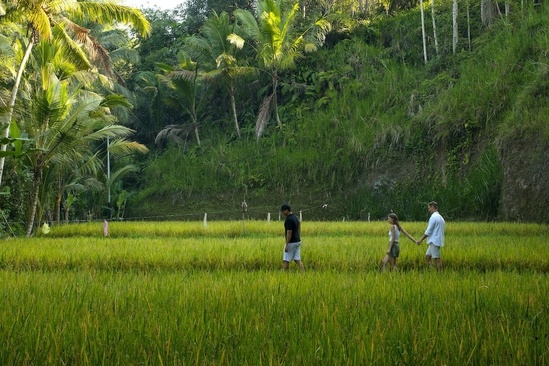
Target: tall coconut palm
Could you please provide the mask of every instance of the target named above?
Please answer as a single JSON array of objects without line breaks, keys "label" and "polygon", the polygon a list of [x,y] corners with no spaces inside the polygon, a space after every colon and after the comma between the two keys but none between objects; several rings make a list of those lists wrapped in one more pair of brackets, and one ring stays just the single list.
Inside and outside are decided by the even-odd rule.
[{"label": "tall coconut palm", "polygon": [[[273,108],[278,126],[281,125],[278,109],[277,95],[279,78],[279,72],[294,67],[296,59],[306,51],[314,51],[317,46],[313,43],[308,43],[303,47],[306,33],[314,26],[318,26],[322,29],[328,29],[329,25],[324,19],[319,20],[303,33],[297,35],[293,27],[295,23],[296,14],[300,6],[296,2],[284,16],[282,12],[282,0],[260,0],[258,4],[258,20],[250,11],[238,9],[234,14],[241,24],[245,35],[253,40],[260,65],[260,69],[268,74],[271,80],[271,94],[266,96],[260,109],[259,117],[256,123],[256,138],[260,137]],[[233,42],[240,39],[237,34],[231,38]]]},{"label": "tall coconut palm", "polygon": [[[26,25],[28,30],[26,44],[21,43],[21,48],[25,50],[15,78],[7,111],[4,116],[4,121],[8,126],[11,121],[21,79],[34,46],[38,41],[55,39],[63,44],[72,63],[81,70],[90,69],[92,62],[108,70],[108,53],[90,34],[89,29],[82,27],[77,23],[92,22],[110,24],[114,22],[118,22],[130,25],[142,35],[147,35],[150,31],[150,24],[139,10],[129,7],[110,3],[70,0],[59,1],[55,0],[22,0],[6,4],[5,15],[0,18],[0,22],[9,22]],[[0,157],[0,183],[1,185],[4,166],[4,157]],[[9,129],[5,128],[3,136],[9,138]],[[6,151],[6,144],[1,144],[1,151]],[[87,52],[82,51],[81,45]]]},{"label": "tall coconut palm", "polygon": [[[42,179],[46,170],[56,166],[73,168],[79,164],[86,167],[92,173],[97,171],[97,155],[93,151],[93,144],[108,137],[113,138],[123,138],[133,132],[126,127],[111,124],[105,109],[114,106],[108,98],[103,99],[96,94],[80,91],[70,94],[63,83],[54,80],[47,89],[34,96],[33,107],[30,115],[31,119],[24,121],[36,127],[36,133],[33,137],[33,152],[27,155],[33,170],[33,187],[29,218],[27,226],[27,236],[31,235],[34,223]],[[123,140],[126,151],[147,151],[143,145]],[[92,159],[94,163],[88,164]]]},{"label": "tall coconut palm", "polygon": [[[37,48],[38,57],[34,63],[38,68],[36,73],[37,77],[33,79],[34,88],[27,92],[27,113],[21,115],[20,128],[26,132],[31,141],[32,148],[26,155],[33,172],[33,184],[29,218],[27,228],[27,235],[31,236],[44,174],[55,167],[59,171],[77,165],[88,168],[91,172],[97,168],[98,160],[93,148],[95,143],[108,137],[114,139],[127,137],[132,131],[126,127],[117,125],[110,112],[111,107],[128,104],[125,100],[116,96],[103,97],[70,84],[70,78],[59,79],[54,71],[58,70],[56,63],[63,63],[64,60],[57,60],[56,46],[48,42],[41,42]],[[125,151],[145,151],[146,147],[132,142],[124,142]]]},{"label": "tall coconut palm", "polygon": [[240,137],[240,130],[236,105],[236,89],[235,82],[238,77],[257,72],[255,68],[247,67],[240,65],[238,51],[242,49],[244,43],[241,38],[236,38],[232,35],[240,33],[237,24],[231,22],[227,13],[223,12],[219,15],[214,12],[204,24],[198,36],[192,36],[185,39],[185,43],[186,49],[192,59],[200,63],[202,67],[205,71],[201,74],[205,78],[220,82],[227,91],[229,96],[232,111],[235,130],[238,137]]}]

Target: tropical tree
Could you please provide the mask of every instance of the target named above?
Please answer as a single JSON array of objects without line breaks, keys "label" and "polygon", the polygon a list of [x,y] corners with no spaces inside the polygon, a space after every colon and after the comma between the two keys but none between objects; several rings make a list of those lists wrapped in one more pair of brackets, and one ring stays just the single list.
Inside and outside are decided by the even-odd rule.
[{"label": "tropical tree", "polygon": [[[97,174],[103,165],[94,148],[94,144],[107,138],[118,139],[126,137],[133,132],[129,128],[117,125],[115,119],[110,112],[111,108],[122,105],[129,106],[126,100],[116,95],[104,97],[92,92],[82,89],[79,83],[70,83],[75,79],[62,71],[63,78],[59,78],[56,73],[60,71],[58,65],[64,65],[63,70],[67,71],[65,55],[60,46],[47,42],[41,42],[37,48],[36,59],[33,64],[36,68],[36,78],[32,78],[33,84],[26,94],[25,102],[27,113],[21,113],[20,128],[26,132],[30,141],[31,149],[27,152],[26,157],[33,173],[33,183],[29,216],[26,233],[31,236],[44,177],[53,171],[58,174],[69,169],[74,169],[78,166],[89,174]],[[128,152],[133,151],[146,151],[145,147],[139,144],[123,140],[116,145]]]},{"label": "tropical tree", "polygon": [[237,9],[244,9],[252,11],[255,7],[255,0],[186,0],[183,7],[184,18],[183,25],[184,23],[189,35],[198,34],[203,26],[207,22],[209,15],[213,12],[220,13],[224,12],[231,14]]},{"label": "tropical tree", "polygon": [[[270,76],[271,84],[271,93],[264,98],[256,124],[256,137],[259,138],[262,134],[273,109],[277,123],[281,125],[278,109],[277,95],[280,71],[291,69],[295,66],[296,59],[302,55],[304,51],[315,51],[317,46],[313,42],[305,44],[304,35],[314,26],[318,26],[323,30],[329,29],[329,24],[322,18],[301,34],[295,34],[293,26],[299,6],[296,2],[285,16],[282,12],[282,1],[268,0],[260,0],[258,6],[258,16],[257,20],[250,11],[239,9],[235,11],[235,16],[241,24],[245,37],[251,38],[260,64],[259,68]],[[241,42],[241,37],[235,34],[230,38],[233,43]]]},{"label": "tropical tree", "polygon": [[[4,115],[4,137],[9,137],[9,125],[11,121],[21,79],[34,46],[38,41],[56,39],[66,51],[71,63],[81,70],[87,70],[92,68],[92,62],[105,70],[109,70],[108,53],[90,34],[89,30],[77,23],[92,22],[110,24],[114,22],[129,24],[141,34],[146,36],[150,31],[150,24],[139,10],[129,7],[110,3],[70,0],[61,1],[51,0],[19,0],[21,1],[6,3],[5,15],[0,18],[0,22],[5,22],[26,25],[28,30],[26,39],[18,39],[15,46],[25,50],[18,69],[13,85],[7,111]],[[0,183],[1,185],[4,166],[4,159],[3,155],[0,159]],[[2,143],[0,151],[6,151],[6,144]],[[88,51],[86,55],[82,48]]]},{"label": "tropical tree", "polygon": [[[79,163],[86,167],[88,174],[97,174],[102,162],[97,158],[97,153],[93,153],[93,144],[108,137],[117,138],[128,136],[132,131],[126,127],[113,124],[107,117],[106,110],[110,107],[121,104],[119,100],[107,97],[103,98],[95,94],[80,90],[72,94],[68,92],[67,87],[59,81],[54,81],[47,89],[35,96],[35,102],[28,122],[37,127],[36,134],[33,138],[34,153],[29,153],[27,157],[33,170],[33,185],[29,218],[27,226],[27,236],[31,235],[34,223],[42,179],[45,172],[54,166],[67,167],[76,167]],[[137,150],[143,152],[147,149],[143,145],[124,141],[126,152]]]},{"label": "tropical tree", "polygon": [[[39,202],[54,201],[53,217],[52,221],[59,224],[63,219],[60,211],[63,206],[65,211],[64,217],[64,221],[68,223],[70,211],[79,200],[79,195],[84,192],[89,196],[91,192],[100,191],[104,191],[104,186],[98,178],[102,169],[101,162],[95,157],[89,158],[81,164],[75,165],[66,164],[66,165],[57,164],[52,166],[46,170],[42,186],[40,187],[41,193]],[[43,218],[44,210],[48,210],[52,207],[42,204],[37,207],[36,222],[42,222]],[[94,174],[88,174],[91,170]],[[49,196],[54,196],[50,200]]]},{"label": "tropical tree", "polygon": [[153,26],[150,35],[143,39],[139,39],[139,46],[137,50],[140,56],[140,60],[139,71],[154,71],[156,63],[160,60],[167,64],[175,65],[177,62],[177,56],[181,50],[183,45],[182,41],[188,34],[186,30],[183,13],[179,6],[173,10],[163,10],[156,8],[143,9],[144,14]]},{"label": "tropical tree", "polygon": [[168,125],[158,134],[155,140],[158,143],[163,140],[186,141],[188,136],[191,131],[193,132],[198,146],[201,145],[199,130],[200,124],[200,118],[204,110],[205,97],[208,89],[208,85],[200,76],[198,63],[193,61],[188,55],[181,53],[179,56],[179,63],[176,68],[163,64],[159,64],[165,75],[165,83],[170,87],[172,94],[165,99],[168,104],[176,108],[183,108],[190,119],[190,123],[185,124],[180,122]]},{"label": "tropical tree", "polygon": [[137,131],[137,135],[141,142],[149,143],[153,144],[157,135],[166,125],[169,119],[168,112],[169,108],[165,102],[169,95],[170,89],[164,75],[150,71],[142,71],[135,74],[133,81],[134,85],[131,99],[132,103],[135,107],[133,111],[133,116],[129,119],[130,127]]},{"label": "tropical tree", "polygon": [[230,100],[235,130],[238,137],[240,137],[240,130],[236,105],[236,81],[238,77],[256,72],[257,69],[239,65],[243,62],[240,61],[238,52],[244,45],[242,38],[233,36],[242,32],[240,32],[236,23],[231,24],[228,13],[223,12],[219,15],[214,12],[204,24],[199,36],[188,37],[185,41],[186,49],[192,59],[197,61],[205,71],[201,74],[206,80],[210,79],[218,82],[227,90]]}]

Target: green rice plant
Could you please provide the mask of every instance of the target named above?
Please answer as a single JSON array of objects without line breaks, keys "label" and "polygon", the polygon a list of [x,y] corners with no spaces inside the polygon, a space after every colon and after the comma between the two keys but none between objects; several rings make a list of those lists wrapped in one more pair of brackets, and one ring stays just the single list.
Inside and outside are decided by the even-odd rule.
[{"label": "green rice plant", "polygon": [[[279,271],[283,247],[282,222],[249,222],[244,233],[241,222],[210,222],[206,229],[200,222],[112,223],[113,237],[100,237],[99,223],[52,227],[51,236],[0,241],[0,332],[4,337],[0,350],[0,365],[53,365],[66,364],[199,365],[424,364],[545,364],[549,362],[549,323],[547,302],[549,261],[546,251],[548,226],[528,224],[447,223],[447,236],[443,254],[445,268],[441,273],[429,268],[423,261],[425,247],[403,240],[398,272],[380,273],[379,266],[386,248],[388,225],[382,222],[303,222],[303,258],[308,270],[304,273]],[[423,222],[402,223],[407,230],[418,238],[427,224]]]},{"label": "green rice plant", "polygon": [[0,312],[0,328],[7,341],[0,349],[0,360],[4,364],[98,364],[214,364],[221,365],[244,364],[302,365],[319,364],[544,364],[547,360],[547,304],[543,299],[548,288],[546,275],[493,272],[485,274],[450,272],[439,274],[414,272],[385,275],[371,272],[350,274],[330,271],[289,274],[277,272],[218,271],[212,272],[105,272],[101,271],[3,272],[1,291],[6,300]]}]

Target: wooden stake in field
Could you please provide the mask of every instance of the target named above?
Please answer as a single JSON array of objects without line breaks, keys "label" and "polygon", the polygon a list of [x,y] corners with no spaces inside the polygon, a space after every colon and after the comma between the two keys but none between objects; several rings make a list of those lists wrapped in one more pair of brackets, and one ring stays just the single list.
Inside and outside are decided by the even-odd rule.
[{"label": "wooden stake in field", "polygon": [[242,210],[242,214],[243,228],[243,233],[246,234],[245,216],[248,208],[248,206],[245,200],[241,203]]}]

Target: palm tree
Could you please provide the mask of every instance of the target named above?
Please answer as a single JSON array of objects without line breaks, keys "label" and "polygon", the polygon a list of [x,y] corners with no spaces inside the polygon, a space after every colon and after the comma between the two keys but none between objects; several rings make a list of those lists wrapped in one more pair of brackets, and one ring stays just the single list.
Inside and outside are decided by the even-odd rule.
[{"label": "palm tree", "polygon": [[[27,113],[21,115],[20,127],[29,135],[32,147],[26,156],[33,173],[33,184],[29,218],[27,228],[27,236],[31,235],[34,223],[44,176],[55,169],[58,173],[68,169],[73,169],[77,165],[91,173],[97,173],[101,163],[93,149],[95,143],[108,137],[114,139],[127,137],[132,132],[129,128],[115,124],[115,120],[109,110],[116,106],[129,105],[124,99],[115,95],[104,97],[92,92],[83,90],[79,84],[72,86],[70,76],[60,80],[55,74],[56,65],[66,63],[65,59],[59,58],[65,54],[61,51],[57,52],[59,47],[48,42],[41,42],[37,48],[39,57],[35,61],[38,77],[31,79],[35,87],[26,93]],[[147,150],[143,145],[123,140],[113,144],[126,152]]]},{"label": "palm tree", "polygon": [[129,120],[130,124],[140,137],[140,141],[145,141],[149,143],[154,143],[155,138],[160,131],[164,128],[166,124],[167,106],[165,102],[170,90],[165,76],[161,74],[150,71],[140,71],[133,77],[134,85],[133,92],[130,99],[135,107],[133,115]]},{"label": "palm tree", "polygon": [[[108,137],[117,138],[128,136],[133,131],[125,127],[112,124],[105,110],[120,103],[97,95],[79,90],[71,95],[64,84],[55,80],[47,89],[34,96],[33,107],[30,115],[31,119],[24,121],[35,126],[36,135],[32,136],[34,149],[27,157],[33,170],[33,191],[27,228],[27,236],[31,235],[35,219],[37,205],[43,176],[46,171],[56,166],[63,167],[74,167],[79,164],[87,168],[89,173],[97,173],[99,161],[96,153],[93,153],[93,144]],[[119,145],[124,143],[126,152],[135,151],[147,151],[144,146],[136,143],[120,140]]]},{"label": "palm tree", "polygon": [[86,158],[83,164],[73,165],[67,165],[56,164],[47,169],[48,174],[43,177],[44,181],[40,189],[42,193],[40,201],[42,203],[38,208],[43,210],[38,212],[36,222],[42,222],[42,217],[45,209],[51,207],[44,204],[47,199],[45,196],[55,196],[50,199],[54,201],[53,222],[61,223],[61,207],[64,206],[65,210],[65,221],[68,221],[69,212],[71,208],[78,199],[80,193],[86,192],[87,196],[94,191],[104,191],[104,185],[96,177],[102,169],[100,159],[90,150],[91,156]]},{"label": "palm tree", "polygon": [[[5,122],[9,125],[11,121],[21,79],[34,46],[38,41],[55,39],[63,45],[71,62],[80,70],[86,70],[91,68],[90,59],[104,69],[109,70],[108,53],[89,33],[89,29],[79,26],[77,22],[93,22],[107,24],[118,22],[130,25],[144,36],[150,33],[150,24],[139,10],[129,7],[115,4],[86,1],[80,2],[73,0],[58,1],[54,0],[23,0],[12,3],[6,4],[5,15],[1,17],[0,21],[26,25],[28,30],[28,37],[26,41],[26,46],[20,45],[25,51],[15,78],[5,118]],[[4,157],[0,157],[0,184],[1,186],[4,167]],[[3,135],[5,138],[9,137],[9,128],[5,128]],[[89,57],[81,50],[81,44],[88,52]],[[0,151],[6,151],[6,144],[2,144]]]},{"label": "palm tree", "polygon": [[171,139],[180,140],[182,135],[186,141],[189,132],[194,132],[195,138],[198,146],[201,145],[199,130],[200,123],[199,118],[203,110],[203,104],[207,90],[207,85],[200,76],[199,71],[199,65],[184,54],[180,54],[178,67],[176,68],[163,64],[157,65],[165,72],[165,81],[172,91],[172,96],[166,97],[166,102],[176,107],[182,107],[187,113],[191,120],[191,124],[174,124],[166,126],[157,136],[155,140],[157,143],[162,140],[167,139]]},{"label": "palm tree", "polygon": [[[294,4],[288,14],[284,17],[281,10],[281,2],[273,0],[260,0],[258,6],[258,20],[250,11],[239,9],[235,11],[235,16],[241,23],[244,31],[255,43],[257,55],[260,61],[261,69],[269,75],[271,80],[271,94],[266,96],[260,109],[260,116],[256,124],[256,138],[260,137],[273,108],[277,124],[281,125],[278,109],[277,96],[279,72],[294,67],[295,59],[301,55],[300,47],[303,41],[303,35],[294,36],[292,26],[299,7],[298,3]],[[238,39],[238,35],[234,35],[233,40]]]},{"label": "palm tree", "polygon": [[205,70],[201,75],[206,79],[210,79],[218,81],[226,88],[229,94],[235,129],[237,136],[240,137],[240,130],[236,105],[236,93],[235,80],[240,76],[256,72],[256,69],[239,65],[238,51],[242,49],[244,43],[242,39],[233,35],[240,33],[236,23],[231,24],[228,13],[223,12],[219,15],[213,11],[212,16],[206,21],[201,29],[200,36],[192,36],[185,39],[185,43],[187,51],[192,59],[200,63]]},{"label": "palm tree", "polygon": [[304,38],[300,35],[295,38],[292,33],[292,24],[300,5],[295,3],[286,17],[282,17],[281,3],[270,0],[261,0],[258,5],[258,20],[247,10],[236,10],[235,15],[241,22],[246,33],[256,42],[257,52],[262,66],[271,78],[272,93],[266,96],[262,104],[260,116],[256,125],[256,138],[260,137],[270,114],[271,108],[274,107],[276,121],[280,127],[281,123],[278,111],[277,95],[279,71],[293,67],[296,58],[301,55],[299,48]]}]

